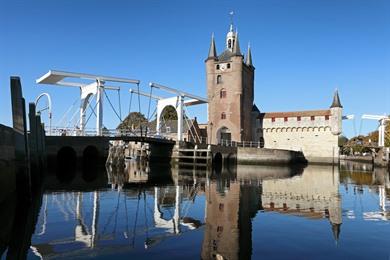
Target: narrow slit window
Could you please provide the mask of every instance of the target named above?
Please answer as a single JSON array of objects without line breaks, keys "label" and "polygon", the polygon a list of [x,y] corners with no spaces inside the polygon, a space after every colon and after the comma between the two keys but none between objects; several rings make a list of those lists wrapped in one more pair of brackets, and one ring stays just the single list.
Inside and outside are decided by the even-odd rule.
[{"label": "narrow slit window", "polygon": [[225,89],[221,89],[220,92],[220,97],[221,99],[226,98],[226,94],[227,96],[226,91]]},{"label": "narrow slit window", "polygon": [[223,76],[219,75],[217,77],[217,84],[221,84],[222,82],[222,77]]}]

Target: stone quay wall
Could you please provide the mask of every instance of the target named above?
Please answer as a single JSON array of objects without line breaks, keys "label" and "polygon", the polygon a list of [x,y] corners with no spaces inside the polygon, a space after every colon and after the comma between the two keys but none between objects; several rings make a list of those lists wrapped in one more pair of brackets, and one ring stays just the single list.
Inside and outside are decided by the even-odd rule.
[{"label": "stone quay wall", "polygon": [[277,149],[255,148],[237,147],[237,164],[263,164],[267,165],[272,164],[288,164],[301,163],[305,163],[306,161],[302,153],[302,152],[297,151],[281,150]]}]

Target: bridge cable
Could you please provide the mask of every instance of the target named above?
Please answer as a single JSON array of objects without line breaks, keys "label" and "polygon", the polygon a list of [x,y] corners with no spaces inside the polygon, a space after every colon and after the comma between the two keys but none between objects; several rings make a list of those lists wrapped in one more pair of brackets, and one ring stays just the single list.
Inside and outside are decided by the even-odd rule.
[{"label": "bridge cable", "polygon": [[157,111],[157,107],[156,107],[153,112],[148,119],[149,122],[153,117]]},{"label": "bridge cable", "polygon": [[355,117],[351,120],[353,120],[353,126],[354,136],[357,136],[356,125],[356,121]]},{"label": "bridge cable", "polygon": [[146,241],[149,242],[148,223],[146,208],[146,203],[147,203],[145,190],[143,190],[144,200],[144,211],[145,221]]},{"label": "bridge cable", "polygon": [[122,197],[124,197],[125,212],[126,218],[126,237],[124,238],[129,239],[129,232],[128,217],[128,213],[127,204],[127,200],[126,195]]},{"label": "bridge cable", "polygon": [[112,109],[120,121],[121,122],[122,122],[121,118],[115,109],[110,100],[105,90],[103,88],[103,91]]},{"label": "bridge cable", "polygon": [[360,121],[359,131],[358,136],[362,134],[361,133],[363,125],[364,119],[361,118]]},{"label": "bridge cable", "polygon": [[129,104],[128,113],[129,115],[131,111],[131,106],[132,102],[133,92],[131,92]]},{"label": "bridge cable", "polygon": [[63,115],[60,120],[59,120],[57,124],[60,125],[61,122],[65,120],[65,116],[70,112],[79,99],[78,96],[75,101],[73,103]]},{"label": "bridge cable", "polygon": [[97,102],[92,110],[94,112],[92,113],[91,113],[85,123],[85,127],[86,126],[88,122],[92,115],[93,114],[95,114],[96,117],[96,115],[94,111],[97,105]]},{"label": "bridge cable", "polygon": [[[117,225],[118,215],[120,204],[119,205],[120,199],[120,197],[122,192],[119,191],[118,194],[117,207],[116,213],[115,214],[114,225],[112,235],[113,233],[114,237],[117,229]],[[119,186],[118,189],[119,190]]]},{"label": "bridge cable", "polygon": [[[193,133],[192,134],[192,129],[194,130],[195,134],[195,136],[199,139],[197,140],[201,142],[200,143],[202,142],[200,137],[195,129],[194,123],[193,122],[189,116],[189,119],[191,123],[191,128],[190,125],[188,123],[187,119],[186,121],[188,126],[191,134],[195,142],[196,140]],[[184,106],[185,111],[186,113],[184,114],[188,114],[190,117],[189,112],[187,108],[187,106]]]},{"label": "bridge cable", "polygon": [[138,217],[139,207],[141,196],[141,190],[142,189],[138,188],[138,199],[137,203],[136,212],[135,220],[133,230],[133,238],[132,245],[134,249],[135,241],[136,233],[136,229]]},{"label": "bridge cable", "polygon": [[152,91],[153,87],[151,86],[150,85],[150,90],[149,101],[148,106],[147,121],[148,119],[146,130],[146,137],[147,135],[149,123],[150,107],[151,105]]},{"label": "bridge cable", "polygon": [[140,87],[138,82],[137,84],[137,89],[138,99],[139,115],[139,122],[140,134],[142,138],[142,133],[141,118],[141,112],[140,97]]},{"label": "bridge cable", "polygon": [[122,113],[121,104],[120,89],[118,89],[118,96],[119,108],[119,112],[121,123],[122,121]]}]

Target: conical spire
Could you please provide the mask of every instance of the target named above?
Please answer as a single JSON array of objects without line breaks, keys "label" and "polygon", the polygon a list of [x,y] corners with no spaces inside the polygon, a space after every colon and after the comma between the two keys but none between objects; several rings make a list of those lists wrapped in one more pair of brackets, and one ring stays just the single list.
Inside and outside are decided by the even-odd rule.
[{"label": "conical spire", "polygon": [[245,64],[248,66],[253,67],[252,60],[250,45],[251,44],[248,44],[248,48]]},{"label": "conical spire", "polygon": [[339,238],[340,234],[340,228],[341,224],[335,224],[331,223],[333,236],[334,240],[336,245],[338,245]]},{"label": "conical spire", "polygon": [[340,99],[338,94],[338,90],[336,88],[332,104],[330,107],[331,108],[342,108],[343,106],[341,104]]},{"label": "conical spire", "polygon": [[214,34],[212,34],[211,42],[208,56],[208,59],[213,58],[211,59],[215,59],[217,58],[217,54],[216,49],[214,38]]},{"label": "conical spire", "polygon": [[239,43],[238,32],[236,32],[235,43],[233,47],[233,54],[238,56],[242,56],[240,49]]}]

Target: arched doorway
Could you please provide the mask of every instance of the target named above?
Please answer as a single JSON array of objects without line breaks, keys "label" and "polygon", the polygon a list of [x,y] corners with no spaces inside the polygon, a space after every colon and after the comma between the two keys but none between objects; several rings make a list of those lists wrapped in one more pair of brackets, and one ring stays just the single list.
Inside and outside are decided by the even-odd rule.
[{"label": "arched doorway", "polygon": [[226,127],[221,127],[217,132],[217,138],[218,144],[221,144],[223,142],[228,142],[232,140],[231,137],[231,130]]}]

